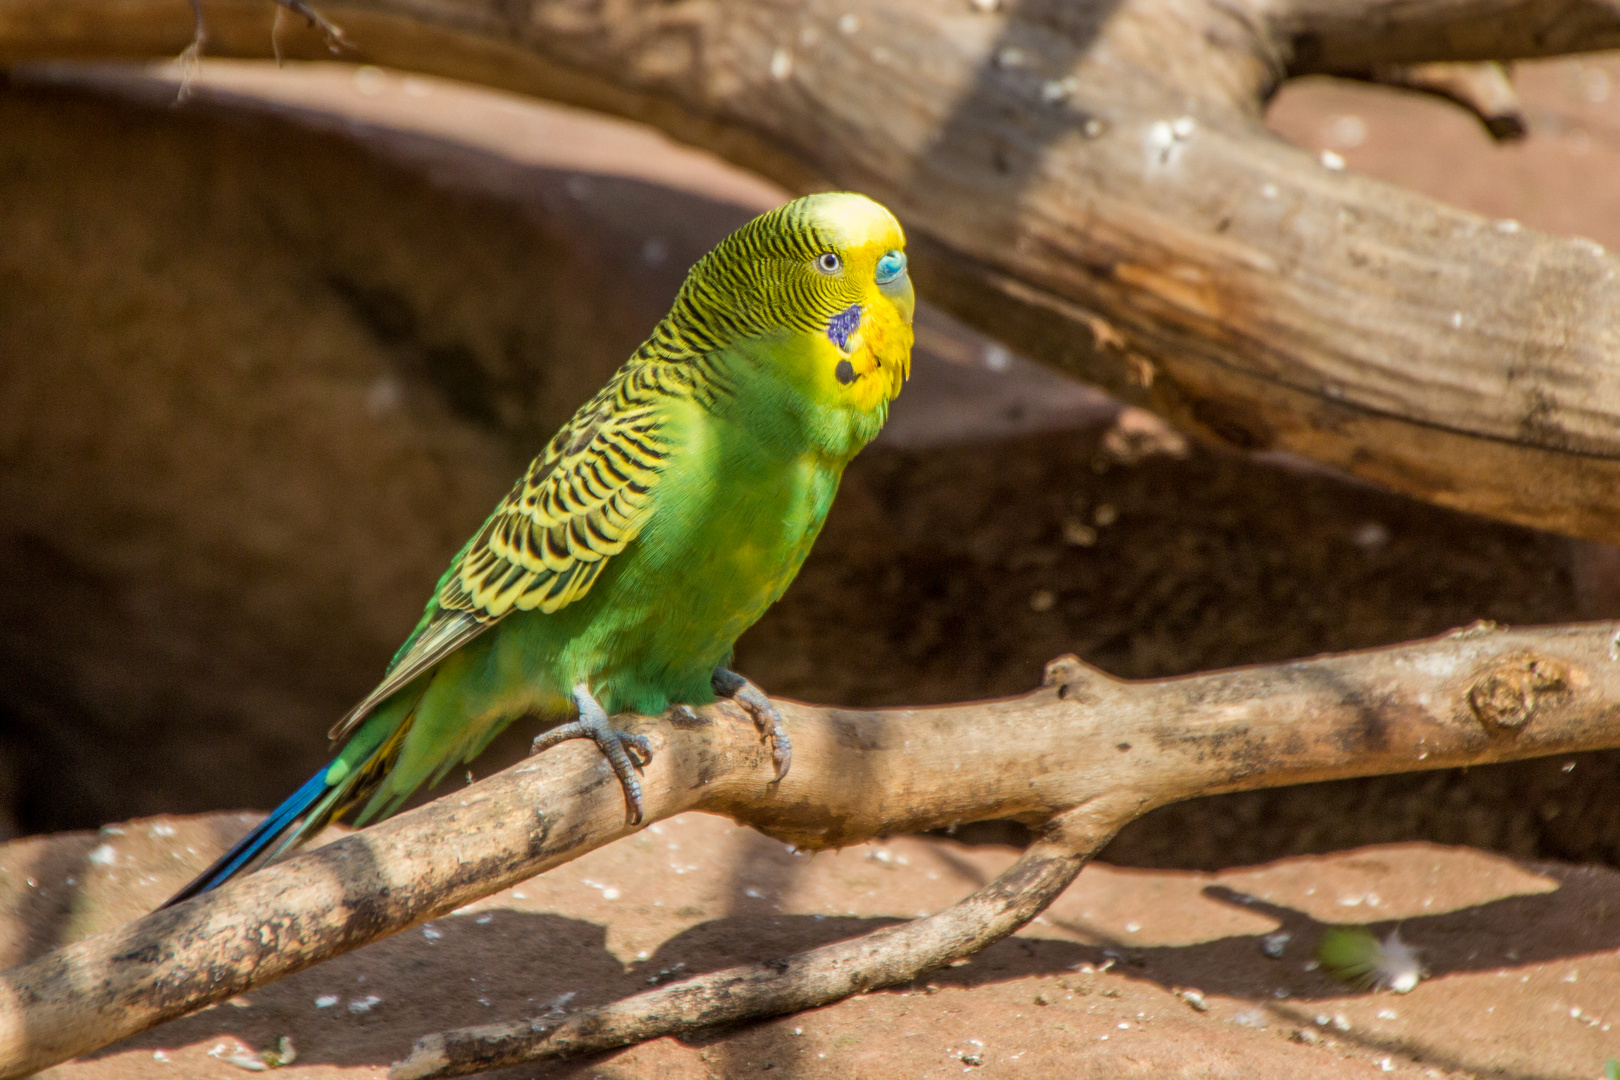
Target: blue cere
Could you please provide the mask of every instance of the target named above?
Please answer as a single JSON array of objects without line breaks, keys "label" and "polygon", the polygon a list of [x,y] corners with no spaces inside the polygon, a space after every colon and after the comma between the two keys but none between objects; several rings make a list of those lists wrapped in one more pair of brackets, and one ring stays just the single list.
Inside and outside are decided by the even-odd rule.
[{"label": "blue cere", "polygon": [[883,255],[877,263],[875,277],[877,284],[881,285],[891,283],[905,273],[907,265],[907,257],[903,252],[896,250],[891,250]]},{"label": "blue cere", "polygon": [[860,305],[856,304],[834,316],[829,322],[827,328],[827,337],[842,350],[846,350],[849,337],[853,334],[861,321],[862,309]]}]

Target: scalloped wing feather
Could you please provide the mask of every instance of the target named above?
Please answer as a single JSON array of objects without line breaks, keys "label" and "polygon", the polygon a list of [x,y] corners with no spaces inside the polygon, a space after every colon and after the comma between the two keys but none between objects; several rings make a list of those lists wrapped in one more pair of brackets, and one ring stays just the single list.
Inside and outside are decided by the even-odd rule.
[{"label": "scalloped wing feather", "polygon": [[515,609],[551,613],[586,595],[608,560],[637,537],[653,507],[653,490],[670,449],[662,437],[663,415],[656,402],[626,391],[645,381],[629,377],[593,402],[549,446],[486,523],[440,591],[436,600],[443,610],[465,612],[482,621],[493,622]]},{"label": "scalloped wing feather", "polygon": [[662,400],[686,387],[646,364],[624,369],[550,441],[447,572],[433,601],[437,609],[380,684],[331,729],[332,739],[347,736],[382,702],[514,610],[552,613],[585,596],[609,561],[637,537],[654,509],[654,490],[670,452]]}]

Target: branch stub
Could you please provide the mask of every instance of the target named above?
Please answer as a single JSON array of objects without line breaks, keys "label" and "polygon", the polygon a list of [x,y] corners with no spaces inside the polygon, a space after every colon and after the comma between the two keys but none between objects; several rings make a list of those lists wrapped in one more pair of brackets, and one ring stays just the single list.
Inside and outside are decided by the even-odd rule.
[{"label": "branch stub", "polygon": [[1502,660],[1474,682],[1467,695],[1469,704],[1476,717],[1489,729],[1515,731],[1523,728],[1542,706],[1568,696],[1571,673],[1565,665],[1549,658],[1525,655]]}]

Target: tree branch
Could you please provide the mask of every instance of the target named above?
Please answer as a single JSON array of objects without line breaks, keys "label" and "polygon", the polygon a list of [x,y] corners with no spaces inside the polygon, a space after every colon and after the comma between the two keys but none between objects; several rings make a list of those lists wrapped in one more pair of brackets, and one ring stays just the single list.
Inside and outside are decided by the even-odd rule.
[{"label": "tree branch", "polygon": [[438,1080],[533,1061],[602,1051],[712,1026],[815,1008],[866,991],[905,982],[971,954],[1016,931],[1042,911],[1073,881],[1088,860],[1116,832],[1118,816],[1094,804],[1058,817],[1009,869],[983,888],[944,911],[787,958],[702,975],[556,1021],[542,1018],[460,1029],[426,1036],[390,1071],[390,1080]]},{"label": "tree branch", "polygon": [[[894,207],[910,231],[917,280],[927,296],[1023,351],[1204,433],[1245,447],[1287,449],[1421,498],[1538,527],[1620,543],[1620,380],[1611,361],[1620,344],[1620,260],[1589,242],[1543,236],[1334,169],[1262,129],[1263,104],[1284,77],[1310,71],[1364,72],[1392,64],[1530,56],[1620,43],[1620,10],[1607,0],[1021,0],[996,13],[920,0],[855,0],[837,5],[768,5],[745,1],[580,5],[568,0],[350,0],[325,6],[354,43],[356,59],[477,81],[638,118],[800,189],[828,184],[864,190]],[[173,56],[191,33],[185,0],[0,0],[0,64],[35,58]],[[266,57],[271,48],[263,0],[206,3],[213,47],[223,54]],[[324,41],[314,32],[287,39],[288,55],[324,56]]]},{"label": "tree branch", "polygon": [[1507,70],[1501,62],[1435,62],[1411,65],[1382,66],[1360,76],[1368,82],[1422,92],[1450,101],[1474,115],[1494,139],[1505,142],[1523,138],[1528,132],[1528,122]]},{"label": "tree branch", "polygon": [[1609,0],[1367,0],[1285,0],[1265,7],[1274,33],[1291,43],[1295,73],[1352,73],[1382,64],[1414,64],[1435,61],[1481,61],[1523,59],[1620,48],[1620,6]]},{"label": "tree branch", "polygon": [[[1152,808],[1191,796],[1328,779],[1475,764],[1620,745],[1620,623],[1518,631],[1476,627],[1424,643],[1156,682],[1118,682],[1068,657],[1049,664],[1044,687],[1023,697],[939,708],[855,711],[782,704],[795,744],[795,768],[779,785],[752,723],[729,705],[715,706],[693,722],[671,718],[637,724],[656,746],[644,779],[648,823],[694,808],[724,814],[789,843],[814,849],[988,818],[1013,818],[1037,825],[1062,817],[1061,831],[1023,865],[1031,878],[995,886],[933,921],[796,958],[778,980],[755,973],[612,1008],[602,1015],[602,1037],[627,1038],[660,1024],[688,1025],[824,1000],[891,980],[1017,928],[1115,829]],[[108,933],[69,945],[0,975],[0,1077],[21,1077],[453,910],[627,834],[622,793],[598,753],[581,744],[567,744],[461,791]],[[550,1036],[557,1047],[594,1045],[583,1023]],[[737,987],[732,1014],[713,1011],[728,987]]]}]

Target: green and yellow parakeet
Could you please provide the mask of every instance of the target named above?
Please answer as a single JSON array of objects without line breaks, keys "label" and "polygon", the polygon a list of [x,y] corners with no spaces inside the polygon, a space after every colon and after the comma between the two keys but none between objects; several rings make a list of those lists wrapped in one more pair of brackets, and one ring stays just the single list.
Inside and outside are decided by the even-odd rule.
[{"label": "green and yellow parakeet", "polygon": [[613,728],[608,717],[625,711],[653,715],[727,695],[742,703],[772,742],[778,780],[788,771],[791,749],[779,715],[756,687],[726,669],[736,640],[787,589],[821,528],[847,462],[878,433],[909,372],[914,302],[900,225],[884,207],[859,194],[810,195],[758,217],[724,240],[691,270],[670,311],[626,364],[555,436],[446,570],[416,629],[397,653],[381,683],[332,729],[343,746],[334,759],[169,904],[206,891],[298,844],[354,808],[359,824],[390,814],[418,787],[477,755],[509,722],[529,714],[553,720],[535,750],[572,738],[592,737],[616,772],[637,821],[643,809],[630,753],[649,754],[645,739]]}]

